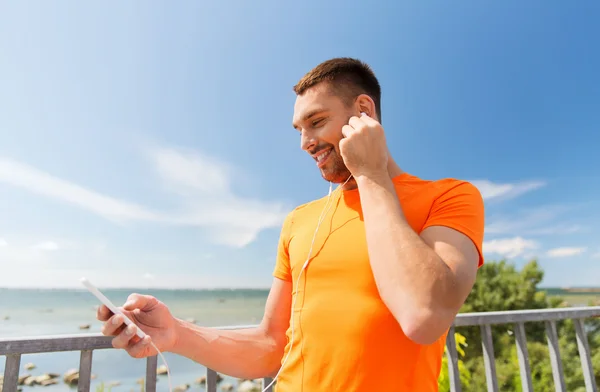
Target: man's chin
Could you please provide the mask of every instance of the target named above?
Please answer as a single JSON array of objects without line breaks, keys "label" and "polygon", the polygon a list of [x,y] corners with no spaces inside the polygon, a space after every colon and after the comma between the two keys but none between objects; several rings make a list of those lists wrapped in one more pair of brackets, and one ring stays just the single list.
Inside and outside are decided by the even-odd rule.
[{"label": "man's chin", "polygon": [[343,183],[350,177],[351,173],[349,172],[337,172],[339,171],[334,172],[325,170],[321,170],[321,174],[323,178],[324,179],[328,182],[330,182],[335,184],[339,184]]}]

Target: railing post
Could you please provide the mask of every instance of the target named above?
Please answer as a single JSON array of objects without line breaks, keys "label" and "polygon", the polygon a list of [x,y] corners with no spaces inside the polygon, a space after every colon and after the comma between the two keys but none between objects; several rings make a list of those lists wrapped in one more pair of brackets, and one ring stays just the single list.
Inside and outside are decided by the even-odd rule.
[{"label": "railing post", "polygon": [[264,390],[268,385],[270,387],[264,392],[272,392],[273,390],[273,385],[269,385],[273,382],[273,378],[267,377],[262,379],[262,387],[260,387]]},{"label": "railing post", "polygon": [[488,323],[480,327],[481,331],[482,347],[483,351],[486,379],[488,392],[498,392],[498,382],[496,373],[495,358],[492,335],[491,327]]},{"label": "railing post", "polygon": [[91,381],[92,359],[92,350],[81,350],[80,354],[79,375],[77,384],[78,386],[78,392],[89,392],[90,388]]},{"label": "railing post", "polygon": [[157,355],[147,357],[146,364],[145,390],[145,392],[156,392],[157,374],[157,367],[158,359]]},{"label": "railing post", "polygon": [[522,385],[523,392],[533,392],[531,372],[529,361],[527,343],[524,325],[521,321],[515,324],[515,334],[520,373]]},{"label": "railing post", "polygon": [[573,319],[576,331],[576,336],[579,353],[586,389],[587,392],[596,392],[597,388],[594,374],[592,366],[590,353],[587,336],[584,326],[584,321],[581,319]]},{"label": "railing post", "polygon": [[448,364],[448,369],[450,388],[450,392],[461,392],[461,387],[460,376],[458,368],[458,355],[456,347],[455,335],[455,329],[453,325],[449,330],[446,340],[446,344]]},{"label": "railing post", "polygon": [[216,392],[217,390],[217,372],[209,368],[207,368],[206,375],[206,391],[209,392]]},{"label": "railing post", "polygon": [[546,321],[545,324],[550,358],[553,375],[553,378],[556,392],[566,392],[566,388],[565,383],[563,369],[558,340],[556,325],[555,321]]},{"label": "railing post", "polygon": [[5,392],[17,392],[18,388],[18,383],[19,371],[21,359],[21,354],[7,354],[6,357],[3,386],[2,391]]}]

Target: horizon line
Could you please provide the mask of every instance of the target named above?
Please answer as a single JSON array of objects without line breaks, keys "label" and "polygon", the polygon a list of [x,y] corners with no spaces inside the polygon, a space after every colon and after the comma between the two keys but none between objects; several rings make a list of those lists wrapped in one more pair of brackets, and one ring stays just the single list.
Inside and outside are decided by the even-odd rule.
[{"label": "horizon line", "polygon": [[[115,287],[97,286],[101,290],[166,290],[175,291],[179,290],[200,291],[234,290],[270,290],[269,286],[261,287],[228,287],[224,286],[220,287],[173,287],[139,286],[113,286]],[[88,292],[86,288],[71,286],[0,286],[0,290],[57,290],[80,291]]]},{"label": "horizon line", "polygon": [[[161,290],[176,291],[180,290],[195,291],[207,291],[230,290],[248,290],[261,291],[271,289],[267,286],[262,286],[246,287],[242,286],[236,287],[219,286],[215,287],[194,287],[190,286],[174,287],[140,286],[121,286],[107,287],[98,286],[99,289],[104,290],[131,290],[135,291],[142,290]],[[87,291],[85,287],[71,286],[0,286],[0,290],[57,290],[80,291]],[[569,290],[576,289],[580,290],[585,289],[600,289],[600,285],[596,286],[582,285],[584,286],[538,286],[538,289],[554,289]]]}]

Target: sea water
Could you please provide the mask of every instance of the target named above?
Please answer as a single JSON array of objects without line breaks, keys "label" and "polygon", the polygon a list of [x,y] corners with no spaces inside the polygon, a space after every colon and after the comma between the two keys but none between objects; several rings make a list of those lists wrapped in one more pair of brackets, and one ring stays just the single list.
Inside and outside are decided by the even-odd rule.
[{"label": "sea water", "polygon": [[[96,309],[99,303],[95,297],[85,290],[66,290],[0,289],[0,338],[31,337],[53,335],[99,333],[102,323],[96,320]],[[262,319],[268,290],[166,290],[114,289],[101,291],[118,307],[125,302],[129,294],[135,292],[152,295],[165,303],[177,318],[192,320],[201,326],[223,326],[256,324]],[[141,386],[135,382],[145,376],[145,359],[133,359],[123,350],[106,349],[93,351],[92,373],[96,376],[92,381],[92,391],[101,383],[108,384],[117,380],[121,385],[110,389],[113,391],[139,391]],[[40,375],[46,373],[56,373],[61,375],[61,383],[46,387],[36,386],[23,388],[23,392],[42,388],[47,392],[74,390],[62,382],[62,376],[68,369],[77,369],[79,365],[79,351],[23,355],[21,359],[21,374]],[[195,384],[195,380],[205,374],[206,368],[188,359],[168,353],[164,354],[171,370],[173,385],[190,384],[190,390],[204,390],[202,386]],[[158,391],[168,391],[167,376],[160,376],[157,385]],[[30,361],[36,365],[35,369],[27,371],[22,367]],[[0,373],[4,372],[5,358],[0,356]],[[89,325],[88,329],[79,329],[83,325]],[[236,382],[226,376],[225,381]],[[158,366],[163,364],[159,356]]]}]

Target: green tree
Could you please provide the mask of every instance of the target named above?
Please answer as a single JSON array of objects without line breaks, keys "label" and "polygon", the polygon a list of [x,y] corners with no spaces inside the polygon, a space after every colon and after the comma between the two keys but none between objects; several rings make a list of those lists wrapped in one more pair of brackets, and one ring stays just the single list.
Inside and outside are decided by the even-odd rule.
[{"label": "green tree", "polygon": [[[486,262],[480,269],[472,291],[460,311],[464,313],[548,308],[552,305],[548,299],[545,292],[538,290],[538,285],[542,280],[544,275],[536,259],[529,262],[519,271],[504,259],[498,262]],[[506,342],[500,340],[502,336],[512,333],[513,324],[492,326],[492,333],[495,350],[501,348]],[[540,323],[526,325],[526,330],[529,341],[545,342],[544,324]],[[481,342],[481,337],[479,327],[471,327],[461,330],[468,342]],[[467,358],[479,357],[482,353],[482,348],[480,344],[470,344],[466,354]]]},{"label": "green tree", "polygon": [[[488,262],[480,268],[476,283],[461,312],[477,312],[536,309],[567,306],[564,300],[558,297],[548,297],[544,291],[537,288],[544,275],[537,261],[533,260],[519,270],[505,260],[495,262]],[[459,370],[464,391],[482,391],[487,390],[479,327],[459,327],[456,337],[461,337]],[[512,324],[492,326],[497,377],[500,391],[522,391],[518,360]],[[550,363],[544,323],[527,323],[525,327],[527,336],[529,356],[534,390],[544,392],[555,391]],[[577,392],[585,390],[575,334],[574,324],[570,319],[557,323],[557,330],[567,390]],[[597,382],[600,381],[600,320],[586,320],[586,326]],[[447,370],[443,369],[440,378],[440,391],[448,390],[442,384],[447,383]],[[443,366],[448,367],[445,358]]]}]

